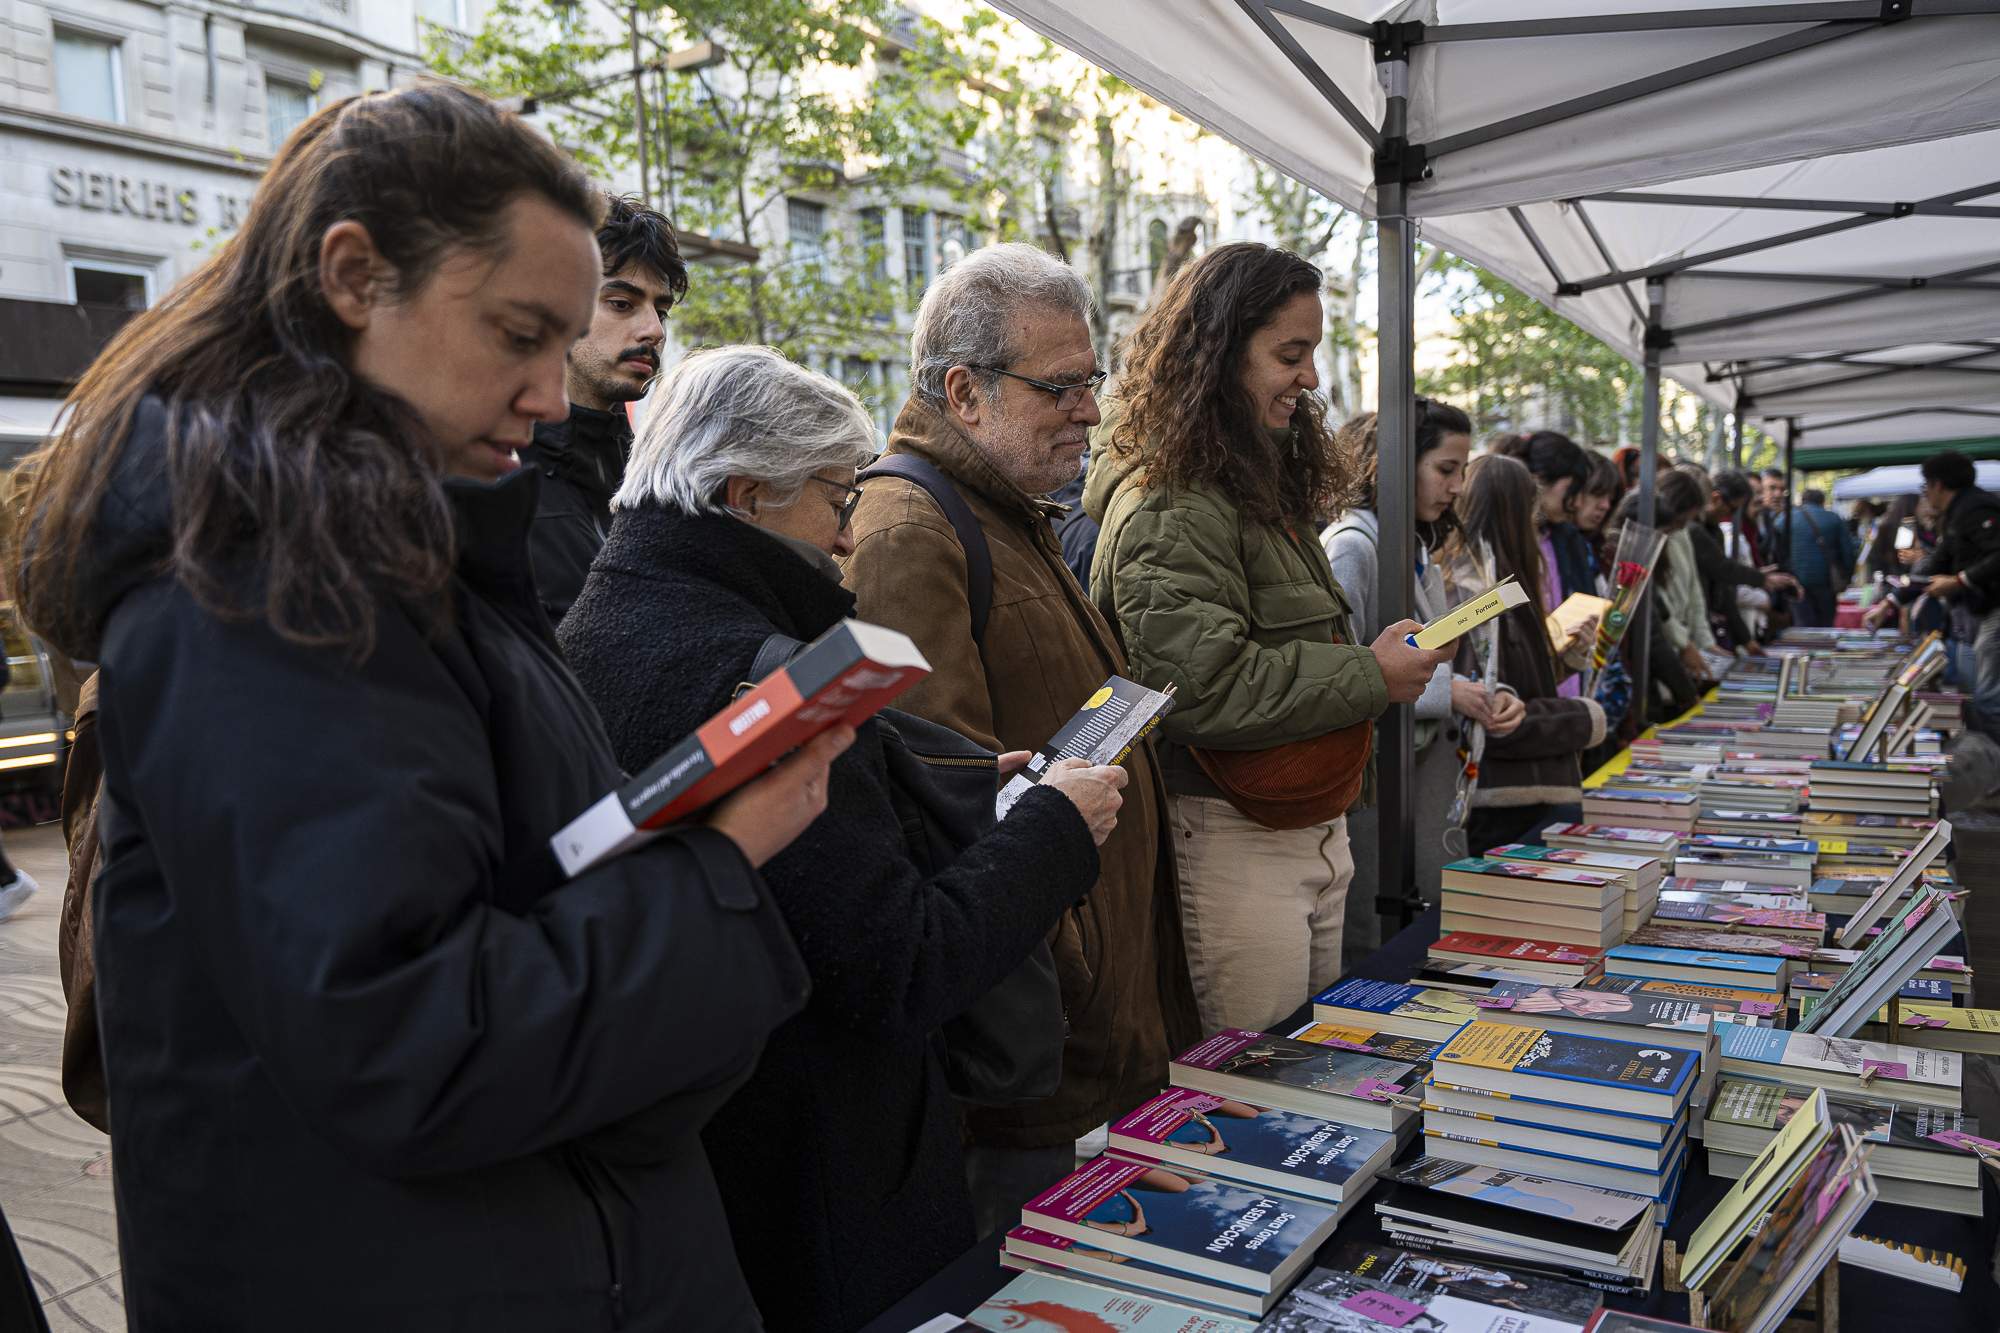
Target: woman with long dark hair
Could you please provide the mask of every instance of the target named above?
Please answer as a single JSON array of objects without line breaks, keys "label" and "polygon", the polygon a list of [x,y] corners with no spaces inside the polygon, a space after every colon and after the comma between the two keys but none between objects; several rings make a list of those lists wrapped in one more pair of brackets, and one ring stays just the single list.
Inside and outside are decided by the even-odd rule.
[{"label": "woman with long dark hair", "polygon": [[698,1131],[809,989],[798,951],[756,871],[824,809],[829,760],[853,735],[833,732],[693,825],[565,882],[549,838],[623,779],[593,708],[562,662],[536,598],[525,551],[537,480],[513,461],[537,421],[562,417],[564,354],[588,326],[601,265],[593,237],[602,197],[541,134],[474,93],[426,83],[334,103],[300,126],[272,163],[244,225],[198,273],[123,330],[80,383],[29,492],[14,580],[26,619],[61,651],[101,663],[102,798],[94,941],[127,1315],[133,1328],[227,1328],[757,1328],[758,1318],[729,1246]]},{"label": "woman with long dark hair", "polygon": [[[1354,871],[1343,816],[1365,784],[1357,759],[1373,721],[1390,703],[1414,703],[1450,651],[1426,652],[1404,642],[1417,622],[1397,622],[1366,645],[1357,639],[1348,601],[1317,538],[1320,525],[1344,497],[1350,478],[1326,418],[1313,360],[1324,330],[1320,271],[1295,255],[1257,243],[1217,246],[1176,275],[1127,342],[1110,447],[1093,459],[1084,502],[1102,526],[1091,593],[1119,633],[1135,675],[1147,685],[1177,687],[1177,705],[1162,723],[1168,788],[1173,797],[1184,931],[1197,1004],[1205,1028],[1263,1028],[1339,974],[1345,896]],[[1270,776],[1308,773],[1323,786],[1286,800]],[[1328,780],[1331,767],[1355,784]]]},{"label": "woman with long dark hair", "polygon": [[1443,560],[1448,595],[1454,605],[1511,576],[1530,594],[1530,601],[1495,618],[1491,633],[1473,632],[1474,648],[1501,688],[1518,696],[1526,714],[1520,725],[1504,735],[1487,734],[1465,827],[1467,847],[1474,855],[1499,844],[1524,841],[1551,821],[1580,816],[1581,783],[1578,755],[1605,739],[1606,717],[1595,700],[1562,697],[1556,689],[1560,668],[1546,631],[1543,557],[1535,526],[1538,483],[1525,466],[1506,456],[1490,454],[1474,460],[1457,507],[1461,531]]},{"label": "woman with long dark hair", "polygon": [[[1458,754],[1461,730],[1477,722],[1494,735],[1506,735],[1522,718],[1520,703],[1511,693],[1492,693],[1471,674],[1470,645],[1460,640],[1454,662],[1440,665],[1415,706],[1413,785],[1417,827],[1426,831],[1443,827],[1449,816],[1461,767]],[[1414,591],[1414,617],[1427,623],[1450,610],[1435,553],[1458,527],[1453,505],[1464,485],[1473,425],[1464,412],[1449,404],[1420,396],[1415,401],[1416,482],[1414,512],[1417,552]],[[1338,583],[1348,595],[1361,635],[1372,638],[1384,628],[1376,599],[1380,524],[1376,503],[1378,443],[1376,412],[1352,417],[1337,437],[1357,476],[1356,496],[1321,536]],[[1350,898],[1343,949],[1350,958],[1378,946],[1380,918],[1373,904]],[[1451,858],[1442,839],[1425,836],[1416,844],[1415,883],[1420,894],[1438,891],[1443,864]],[[1357,865],[1374,865],[1378,850],[1378,828],[1372,809],[1350,811],[1347,832]]]},{"label": "woman with long dark hair", "polygon": [[[1524,434],[1499,436],[1489,441],[1489,452],[1516,459],[1528,469],[1536,484],[1535,524],[1544,581],[1539,590],[1547,608],[1553,610],[1569,596],[1580,593],[1596,595],[1596,573],[1586,540],[1575,522],[1593,476],[1592,456],[1566,436],[1556,431],[1540,430]],[[1559,672],[1559,692],[1566,697],[1575,697],[1581,684],[1571,670]]]}]

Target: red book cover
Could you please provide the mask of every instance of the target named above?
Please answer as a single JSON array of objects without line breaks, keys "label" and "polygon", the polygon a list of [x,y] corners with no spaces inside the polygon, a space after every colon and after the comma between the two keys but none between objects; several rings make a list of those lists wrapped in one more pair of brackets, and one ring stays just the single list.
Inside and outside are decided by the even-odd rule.
[{"label": "red book cover", "polygon": [[550,840],[564,871],[572,876],[647,839],[655,831],[691,816],[758,775],[793,750],[837,724],[859,725],[928,673],[930,666],[910,639],[899,632],[853,619],[836,625],[617,790],[609,793]]},{"label": "red book cover", "polygon": [[1599,947],[1545,942],[1521,938],[1493,936],[1466,932],[1453,932],[1443,936],[1431,947],[1432,952],[1469,955],[1484,958],[1564,965],[1576,964],[1593,965],[1601,963],[1605,951]]}]

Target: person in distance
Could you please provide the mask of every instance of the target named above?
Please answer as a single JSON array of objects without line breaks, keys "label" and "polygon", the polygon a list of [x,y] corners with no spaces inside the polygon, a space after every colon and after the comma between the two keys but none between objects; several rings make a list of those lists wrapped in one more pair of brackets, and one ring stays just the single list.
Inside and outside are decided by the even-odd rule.
[{"label": "person in distance", "polygon": [[[1069,571],[1044,498],[1075,477],[1088,431],[1100,419],[1095,390],[1102,381],[1090,333],[1091,291],[1075,270],[1033,245],[1001,244],[980,249],[953,264],[925,292],[911,332],[912,389],[890,433],[884,464],[929,469],[936,493],[903,474],[864,479],[844,574],[862,618],[902,630],[916,642],[935,670],[900,699],[898,706],[998,751],[1039,749],[1113,675],[1134,677],[1111,629]],[[1023,1106],[966,1108],[967,1169],[980,1235],[1018,1222],[1021,1205],[1073,1168],[1076,1140],[1159,1091],[1171,1057],[1200,1037],[1183,948],[1164,784],[1150,738],[1125,759],[1131,777],[1118,827],[1100,850],[1101,877],[1086,900],[1064,916],[1050,940],[1070,1023],[1056,1095]],[[983,635],[973,621],[975,550],[986,550],[988,613]],[[937,496],[956,496],[972,529],[962,535]]]},{"label": "person in distance", "polygon": [[[947,1264],[975,1239],[960,1141],[962,1131],[933,1035],[1016,968],[1099,877],[1098,845],[1116,825],[1126,769],[1065,761],[941,873],[926,873],[906,847],[876,719],[833,766],[828,812],[763,870],[805,959],[815,992],[805,1011],[773,1034],[756,1072],[704,1131],[739,1258],[769,1329],[825,1333],[860,1326]],[[851,552],[856,466],[874,455],[872,418],[849,390],[764,348],[738,346],[693,353],[662,379],[615,504],[611,535],[559,634],[566,654],[597,706],[628,769],[647,763],[726,706],[773,632],[808,642],[855,612],[833,558]]]},{"label": "person in distance", "polygon": [[104,773],[94,939],[126,1312],[131,1329],[334,1330],[380,1327],[755,1329],[758,1317],[726,1241],[698,1127],[748,1073],[767,1034],[805,1005],[808,972],[758,870],[825,808],[829,762],[853,735],[831,733],[689,826],[565,883],[548,839],[623,779],[593,708],[561,660],[536,601],[525,552],[538,479],[514,464],[535,423],[562,417],[564,353],[590,323],[601,195],[539,132],[473,92],[426,82],[335,102],[305,122],[275,158],[243,228],[178,289],[126,326],[81,380],[29,493],[14,575],[25,619],[62,651],[101,663],[100,739]]},{"label": "person in distance", "polygon": [[1095,453],[1084,501],[1102,527],[1091,594],[1118,632],[1139,681],[1155,688],[1177,686],[1177,706],[1162,722],[1190,967],[1204,1028],[1264,1029],[1339,975],[1346,894],[1354,873],[1342,808],[1300,811],[1313,822],[1278,829],[1245,811],[1268,809],[1214,773],[1244,772],[1229,752],[1269,751],[1371,724],[1389,705],[1415,703],[1452,650],[1421,651],[1404,640],[1421,625],[1398,620],[1367,644],[1357,642],[1348,600],[1335,577],[1317,532],[1351,482],[1325,413],[1313,360],[1324,328],[1320,270],[1294,254],[1257,243],[1218,246],[1177,273],[1126,342],[1118,421],[1101,456]]},{"label": "person in distance", "polygon": [[670,223],[663,215],[629,198],[610,196],[596,238],[602,261],[589,332],[570,349],[564,375],[570,412],[562,421],[536,423],[532,444],[520,451],[521,464],[542,474],[535,521],[530,530],[530,555],[539,594],[552,625],[558,625],[579,592],[609,527],[609,502],[620,482],[633,439],[625,404],[641,398],[659,369],[669,309],[686,295],[689,277]]},{"label": "person in distance", "polygon": [[[1528,602],[1496,617],[1490,639],[1474,631],[1476,651],[1497,653],[1497,680],[1501,688],[1518,696],[1525,717],[1505,735],[1489,729],[1465,828],[1468,852],[1476,857],[1495,845],[1526,841],[1551,821],[1580,819],[1582,794],[1578,755],[1605,739],[1606,715],[1594,699],[1561,696],[1555,687],[1565,668],[1550,643],[1545,621],[1543,551],[1535,523],[1543,492],[1526,466],[1505,455],[1490,454],[1473,461],[1457,508],[1461,531],[1444,556],[1446,583],[1454,604],[1510,576],[1531,594]],[[1482,671],[1496,661],[1482,657]]]}]

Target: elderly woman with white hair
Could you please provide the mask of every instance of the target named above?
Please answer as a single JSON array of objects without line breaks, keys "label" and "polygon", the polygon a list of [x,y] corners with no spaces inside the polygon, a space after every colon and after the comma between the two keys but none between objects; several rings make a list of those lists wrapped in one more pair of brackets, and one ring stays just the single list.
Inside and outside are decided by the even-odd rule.
[{"label": "elderly woman with white hair", "polygon": [[[1063,766],[940,874],[927,877],[906,851],[876,724],[868,724],[832,769],[827,812],[762,871],[804,957],[814,990],[804,1012],[774,1032],[756,1074],[712,1119],[704,1135],[741,1263],[769,1329],[838,1330],[862,1325],[960,1253],[974,1238],[957,1117],[933,1034],[1014,969],[1098,877],[1097,846],[1113,826],[1126,774],[1116,767]],[[871,418],[850,391],[764,347],[729,347],[692,354],[662,380],[615,499],[610,536],[559,635],[572,666],[599,708],[623,766],[642,767],[726,704],[773,632],[808,641],[853,612],[832,556],[848,552],[856,468],[875,453]],[[671,1031],[657,1049],[631,1058],[673,1060]]]}]

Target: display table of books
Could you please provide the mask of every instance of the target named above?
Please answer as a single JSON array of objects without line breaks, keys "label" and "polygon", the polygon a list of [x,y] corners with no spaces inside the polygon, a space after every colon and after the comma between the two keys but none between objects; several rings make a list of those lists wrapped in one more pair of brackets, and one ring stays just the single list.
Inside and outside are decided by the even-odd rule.
[{"label": "display table of books", "polygon": [[[1104,1152],[1026,1202],[1018,1224],[988,1238],[868,1328],[871,1333],[1048,1327],[1148,1333],[1369,1333],[1407,1328],[1462,1333],[1612,1333],[1693,1325],[1734,1331],[2000,1328],[2000,1210],[1994,1200],[2000,1129],[2000,1011],[1978,1009],[1960,927],[1972,884],[1947,869],[1952,830],[1935,803],[1943,747],[1930,722],[1954,714],[1951,700],[1923,691],[1937,667],[1937,648],[1807,630],[1732,669],[1698,715],[1649,733],[1587,786],[1584,821],[1448,865],[1439,904],[1270,1032],[1214,1032],[1170,1062],[1167,1088],[1110,1123]],[[1811,728],[1817,750],[1789,734]]]}]

